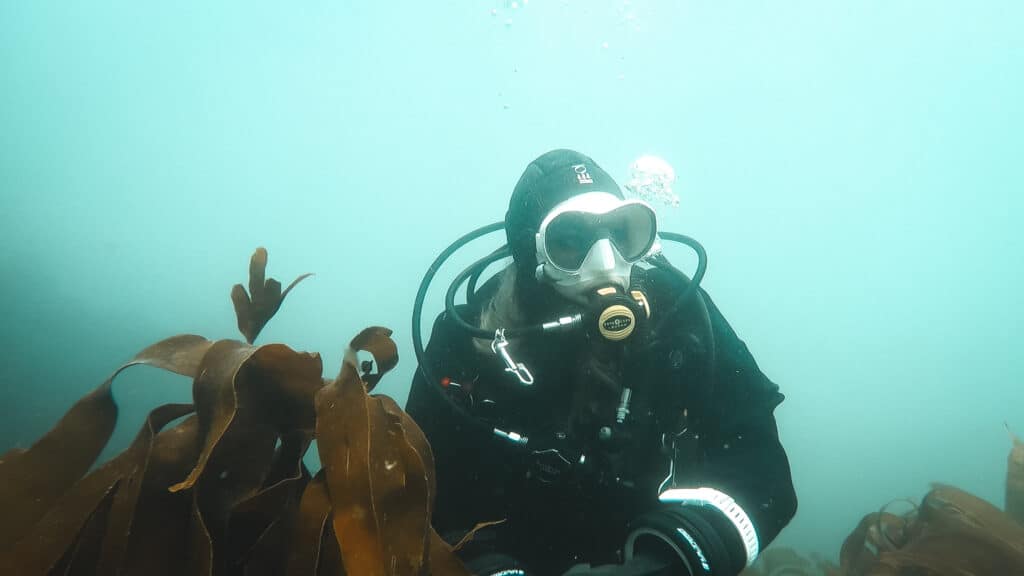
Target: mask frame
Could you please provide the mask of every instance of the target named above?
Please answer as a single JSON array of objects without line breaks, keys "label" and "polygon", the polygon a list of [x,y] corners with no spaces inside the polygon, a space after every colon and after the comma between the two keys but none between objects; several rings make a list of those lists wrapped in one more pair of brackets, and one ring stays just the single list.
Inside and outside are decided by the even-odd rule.
[{"label": "mask frame", "polygon": [[[549,281],[562,296],[579,301],[586,292],[603,285],[615,285],[624,290],[629,287],[632,265],[661,253],[662,247],[658,237],[657,213],[645,201],[635,199],[623,200],[608,192],[589,192],[572,197],[557,205],[546,215],[535,235],[535,246],[537,263],[536,274],[538,280]],[[585,255],[581,250],[576,254],[581,263],[573,268],[564,258],[553,257],[554,234],[552,227],[579,214],[580,226],[592,224],[595,229],[580,230],[580,237],[589,240]],[[601,222],[609,216],[624,219],[620,222]],[[645,238],[627,238],[631,234],[637,233]],[[615,239],[615,230],[627,237]],[[624,248],[631,257],[623,255]],[[636,222],[629,222],[631,215]]]}]

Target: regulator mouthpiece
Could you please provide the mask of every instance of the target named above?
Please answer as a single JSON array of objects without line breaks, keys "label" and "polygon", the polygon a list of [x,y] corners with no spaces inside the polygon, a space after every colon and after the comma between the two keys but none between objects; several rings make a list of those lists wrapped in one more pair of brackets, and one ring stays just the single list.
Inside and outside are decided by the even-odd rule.
[{"label": "regulator mouthpiece", "polygon": [[619,341],[628,338],[633,332],[636,326],[636,318],[633,312],[626,306],[619,304],[614,304],[604,309],[600,314],[598,321],[598,325],[599,333],[606,339],[612,341]]},{"label": "regulator mouthpiece", "polygon": [[639,290],[631,290],[628,294],[621,292],[615,285],[597,290],[591,300],[590,307],[591,329],[604,339],[613,342],[623,341],[631,337],[640,325],[648,320],[650,316],[650,308],[645,294]]}]

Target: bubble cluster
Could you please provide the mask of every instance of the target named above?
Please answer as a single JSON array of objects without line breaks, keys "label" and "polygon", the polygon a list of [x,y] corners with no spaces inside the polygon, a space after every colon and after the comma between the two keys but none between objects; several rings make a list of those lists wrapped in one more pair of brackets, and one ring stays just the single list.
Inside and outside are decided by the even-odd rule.
[{"label": "bubble cluster", "polygon": [[630,179],[624,186],[629,193],[639,198],[649,202],[657,201],[669,206],[678,207],[680,202],[679,197],[673,192],[672,187],[676,178],[675,169],[665,160],[657,156],[649,155],[644,155],[635,160],[630,166]]}]

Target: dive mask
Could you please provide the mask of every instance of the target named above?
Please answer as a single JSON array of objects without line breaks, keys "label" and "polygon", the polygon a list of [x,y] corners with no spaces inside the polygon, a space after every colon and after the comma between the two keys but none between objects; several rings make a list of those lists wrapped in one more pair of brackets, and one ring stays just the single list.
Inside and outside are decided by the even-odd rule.
[{"label": "dive mask", "polygon": [[591,192],[572,197],[556,206],[543,220],[536,235],[537,277],[551,282],[557,291],[574,300],[580,300],[589,291],[600,286],[615,285],[624,290],[628,287],[632,265],[660,251],[658,239],[656,214],[648,204],[639,200],[621,200],[612,194],[601,192]]}]

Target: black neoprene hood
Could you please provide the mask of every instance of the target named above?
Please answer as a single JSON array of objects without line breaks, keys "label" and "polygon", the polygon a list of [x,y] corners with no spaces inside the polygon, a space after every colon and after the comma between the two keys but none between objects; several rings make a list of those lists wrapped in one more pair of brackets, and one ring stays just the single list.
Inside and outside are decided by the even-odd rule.
[{"label": "black neoprene hood", "polygon": [[523,276],[531,277],[537,264],[534,238],[544,217],[558,204],[576,195],[591,192],[608,192],[622,199],[622,192],[613,178],[588,156],[569,149],[556,149],[541,155],[528,165],[514,188],[505,219],[507,240],[518,269]]}]

